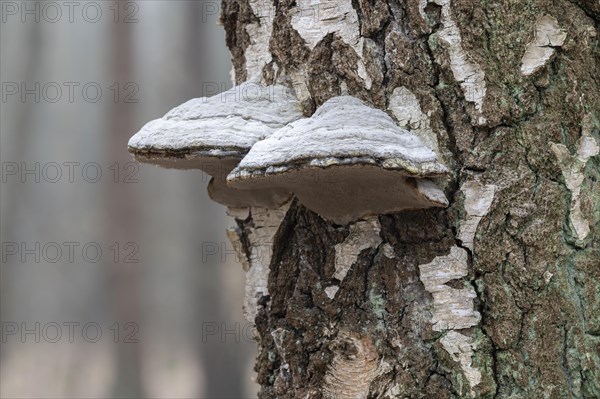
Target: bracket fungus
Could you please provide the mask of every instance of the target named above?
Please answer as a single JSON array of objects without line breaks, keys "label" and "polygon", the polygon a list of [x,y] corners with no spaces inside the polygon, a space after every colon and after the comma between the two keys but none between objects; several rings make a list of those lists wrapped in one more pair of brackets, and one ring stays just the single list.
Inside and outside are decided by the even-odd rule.
[{"label": "bracket fungus", "polygon": [[412,209],[447,206],[448,202],[443,192],[432,179],[449,174],[447,168],[438,161],[435,153],[424,145],[415,135],[398,127],[386,112],[368,106],[359,99],[349,96],[339,96],[326,101],[311,117],[298,120],[279,130],[264,140],[257,142],[226,179],[231,187],[242,189],[278,188],[292,191],[305,206],[327,219],[339,224],[346,224],[366,216]]},{"label": "bracket fungus", "polygon": [[255,82],[247,82],[213,97],[193,99],[173,109],[162,118],[150,122],[129,140],[129,150],[138,161],[168,168],[183,169],[199,169],[212,176],[208,186],[209,195],[215,201],[227,206],[230,215],[238,219],[245,219],[252,213],[252,227],[248,227],[248,243],[242,243],[240,230],[235,228],[227,231],[246,273],[246,295],[244,303],[244,312],[247,319],[253,323],[259,306],[257,301],[261,296],[268,295],[267,285],[270,259],[272,254],[271,242],[287,210],[291,193],[283,188],[240,190],[226,186],[226,177],[255,143],[266,138],[278,129],[302,117],[297,99],[287,87],[280,85],[264,86]]},{"label": "bracket fungus", "polygon": [[267,208],[277,208],[289,200],[291,194],[283,189],[257,190],[242,191],[227,187],[225,180],[227,175],[238,163],[254,144],[291,122],[302,117],[298,103],[295,97],[287,87],[280,85],[265,86],[252,81],[242,84],[215,96],[193,99],[173,109],[163,117],[147,123],[128,143],[129,150],[137,161],[167,168],[184,169],[200,169],[213,177],[209,183],[208,189],[210,197],[217,202],[232,208],[259,206]]}]

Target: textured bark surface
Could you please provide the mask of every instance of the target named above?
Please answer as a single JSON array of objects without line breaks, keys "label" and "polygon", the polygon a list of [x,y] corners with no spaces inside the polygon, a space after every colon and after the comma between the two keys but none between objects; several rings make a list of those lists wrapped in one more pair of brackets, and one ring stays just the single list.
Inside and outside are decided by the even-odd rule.
[{"label": "textured bark surface", "polygon": [[[596,0],[482,1],[465,0],[377,1],[289,1],[223,0],[222,18],[233,59],[237,84],[258,75],[270,83],[277,79],[293,85],[308,116],[327,99],[347,92],[390,114],[433,146],[454,175],[445,188],[450,208],[382,215],[363,225],[376,230],[381,240],[372,240],[373,230],[364,232],[366,237],[344,278],[337,274],[343,242],[357,243],[358,228],[332,225],[294,200],[273,241],[267,294],[258,298],[257,328],[260,350],[256,366],[262,398],[600,398],[600,136],[600,9]],[[259,60],[246,60],[247,46],[268,39],[269,51],[260,70],[248,70],[248,65],[261,65]],[[251,37],[248,32],[257,32],[256,24],[273,24],[269,37]],[[253,224],[251,211],[247,219],[238,221],[242,237]],[[265,3],[273,9],[271,13],[259,12]]]}]

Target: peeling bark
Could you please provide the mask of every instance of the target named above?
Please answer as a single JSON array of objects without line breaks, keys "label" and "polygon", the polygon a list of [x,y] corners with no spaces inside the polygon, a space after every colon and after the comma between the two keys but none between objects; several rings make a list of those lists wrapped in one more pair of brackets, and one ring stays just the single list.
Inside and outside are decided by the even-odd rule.
[{"label": "peeling bark", "polygon": [[521,73],[524,75],[531,75],[546,64],[555,53],[555,47],[562,46],[566,38],[566,33],[560,27],[556,19],[552,16],[544,15],[536,21],[535,32],[535,37],[533,42],[528,45],[522,59]]},{"label": "peeling bark", "polygon": [[[486,119],[483,115],[483,104],[487,89],[484,71],[479,64],[471,60],[468,54],[463,50],[461,33],[452,15],[451,0],[436,0],[430,2],[441,6],[441,21],[442,28],[437,32],[438,38],[446,48],[449,54],[450,67],[455,79],[460,85],[463,91],[465,100],[475,105],[476,115],[473,119],[477,125],[482,125],[486,123]],[[423,7],[423,15],[425,18],[425,10]]]},{"label": "peeling bark", "polygon": [[575,237],[580,241],[584,240],[590,233],[590,226],[581,209],[581,187],[584,181],[585,177],[583,173],[588,161],[592,157],[597,156],[600,152],[600,146],[596,138],[592,136],[593,123],[591,114],[587,114],[582,123],[582,134],[579,140],[575,155],[571,155],[568,149],[565,145],[561,144],[552,143],[551,148],[558,160],[566,185],[572,196],[569,219],[571,227],[573,228]]},{"label": "peeling bark", "polygon": [[[246,290],[243,307],[244,315],[249,322],[254,323],[260,305],[258,300],[269,295],[268,287],[269,271],[273,247],[273,240],[289,206],[289,202],[276,209],[270,210],[265,208],[255,207],[250,208],[248,213],[244,212],[230,212],[231,215],[236,215],[239,223],[243,225],[244,231],[238,227],[232,227],[227,230],[227,234],[246,274]],[[243,220],[251,220],[251,223],[245,224]],[[242,218],[247,215],[248,219]]]},{"label": "peeling bark", "polygon": [[359,254],[364,250],[370,248],[375,248],[381,243],[381,239],[379,235],[380,227],[378,220],[362,221],[355,224],[351,225],[349,234],[345,241],[335,246],[335,270],[333,277],[342,282],[350,269],[357,259]]},{"label": "peeling bark", "polygon": [[461,186],[461,190],[464,194],[464,209],[465,215],[463,220],[460,225],[458,237],[464,246],[473,251],[473,244],[478,225],[482,219],[488,212],[492,204],[497,186],[491,184],[483,185],[477,178],[466,182]]},{"label": "peeling bark", "polygon": [[454,330],[467,328],[477,325],[480,320],[480,314],[473,309],[473,299],[477,296],[472,286],[464,288],[452,288],[446,284],[451,281],[460,279],[468,275],[467,253],[464,249],[454,246],[447,256],[438,256],[432,262],[419,266],[421,278],[426,290],[433,295],[433,315],[431,321],[433,331],[439,331]]}]

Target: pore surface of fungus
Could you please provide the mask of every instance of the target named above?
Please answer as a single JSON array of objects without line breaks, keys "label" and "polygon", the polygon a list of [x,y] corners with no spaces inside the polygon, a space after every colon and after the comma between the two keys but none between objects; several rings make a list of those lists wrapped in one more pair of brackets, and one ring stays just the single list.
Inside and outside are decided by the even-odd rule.
[{"label": "pore surface of fungus", "polygon": [[149,122],[129,140],[129,150],[138,161],[168,168],[185,169],[199,169],[214,177],[209,184],[209,194],[213,200],[231,207],[260,206],[277,207],[289,198],[289,193],[284,190],[252,191],[243,192],[227,187],[224,179],[256,142],[265,138],[280,128],[302,116],[296,99],[293,94],[287,87],[280,85],[265,86],[255,82],[246,82],[229,90],[211,97],[193,99],[173,109],[163,117]]},{"label": "pore surface of fungus", "polygon": [[411,133],[398,127],[386,112],[370,107],[352,96],[342,96],[331,99],[322,105],[311,118],[298,120],[277,131],[266,139],[255,144],[247,155],[227,178],[230,186],[242,189],[253,189],[271,187],[284,188],[294,192],[304,205],[327,219],[339,224],[345,224],[369,215],[448,205],[444,194],[431,179],[448,174],[446,167],[437,161],[436,154]]}]

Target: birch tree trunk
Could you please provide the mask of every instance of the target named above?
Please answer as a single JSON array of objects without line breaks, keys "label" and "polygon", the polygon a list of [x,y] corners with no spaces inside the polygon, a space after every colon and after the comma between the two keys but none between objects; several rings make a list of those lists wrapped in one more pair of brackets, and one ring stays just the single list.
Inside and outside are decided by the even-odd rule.
[{"label": "birch tree trunk", "polygon": [[[451,206],[383,215],[341,227],[327,222],[294,199],[276,231],[269,257],[268,294],[260,295],[255,321],[260,349],[256,367],[262,398],[600,398],[600,50],[599,41],[600,7],[596,0],[542,0],[534,2],[451,0],[320,0],[222,0],[222,18],[238,84],[257,76],[267,83],[286,81],[293,86],[307,116],[331,97],[347,93],[390,113],[400,125],[419,136],[454,173],[445,190]],[[255,209],[246,220],[237,220],[242,244],[252,240]]]}]

